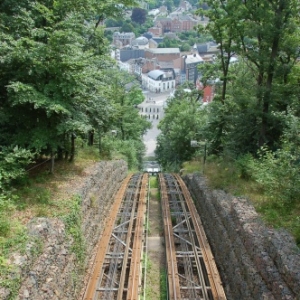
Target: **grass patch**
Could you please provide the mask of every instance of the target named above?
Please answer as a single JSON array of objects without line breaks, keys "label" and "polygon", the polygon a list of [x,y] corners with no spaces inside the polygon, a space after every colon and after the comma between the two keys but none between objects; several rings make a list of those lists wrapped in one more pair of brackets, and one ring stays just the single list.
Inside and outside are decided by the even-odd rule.
[{"label": "grass patch", "polygon": [[79,151],[78,152],[76,158],[76,162],[86,162],[87,160],[90,161],[99,161],[101,157],[100,158],[99,150],[97,147],[93,146],[85,146]]},{"label": "grass patch", "polygon": [[156,176],[150,176],[150,189],[153,188],[158,188],[158,177]]},{"label": "grass patch", "polygon": [[81,203],[82,199],[78,196],[73,196],[69,202],[70,206],[69,208],[69,212],[65,215],[62,218],[66,226],[66,232],[72,237],[73,241],[72,247],[72,251],[76,256],[78,263],[78,268],[79,272],[83,272],[83,267],[86,254],[86,250],[85,239],[82,232],[81,227],[82,220]]},{"label": "grass patch", "polygon": [[194,161],[184,162],[182,165],[182,174],[184,175],[192,173],[200,172],[203,173],[203,166],[202,162],[201,162],[197,160],[192,160]]},{"label": "grass patch", "polygon": [[160,286],[161,294],[160,298],[161,300],[165,300],[168,299],[168,292],[167,277],[167,273],[165,269],[163,269],[162,271],[161,269],[160,278]]},{"label": "grass patch", "polygon": [[13,221],[10,225],[9,229],[4,236],[0,236],[0,272],[0,286],[9,289],[10,293],[8,300],[15,299],[17,297],[21,279],[19,272],[18,267],[11,264],[8,259],[12,252],[18,252],[21,254],[25,254],[25,246],[28,241],[27,231],[26,228],[16,221]]}]

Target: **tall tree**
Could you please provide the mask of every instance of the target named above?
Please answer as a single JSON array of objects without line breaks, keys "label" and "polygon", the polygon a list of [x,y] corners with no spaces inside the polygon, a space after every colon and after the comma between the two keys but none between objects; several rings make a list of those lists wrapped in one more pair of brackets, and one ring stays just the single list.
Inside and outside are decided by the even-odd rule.
[{"label": "tall tree", "polygon": [[[38,152],[45,151],[49,153],[58,149],[69,147],[69,138],[73,141],[74,133],[83,133],[90,130],[94,125],[93,121],[104,122],[106,116],[109,99],[103,97],[99,88],[103,75],[102,70],[111,64],[103,35],[103,30],[99,30],[98,25],[99,18],[95,19],[90,16],[102,15],[109,16],[117,13],[121,10],[119,6],[112,5],[110,1],[103,1],[99,4],[92,1],[84,1],[68,2],[60,0],[54,2],[45,0],[37,2],[28,0],[20,3],[12,1],[1,1],[0,6],[2,25],[0,29],[0,38],[1,42],[0,53],[0,87],[1,113],[6,117],[0,120],[1,124],[0,139],[2,145],[19,145]],[[91,107],[101,107],[101,111],[92,111]],[[119,3],[130,4],[128,0],[120,0]],[[100,115],[101,117],[91,116],[91,113]]]},{"label": "tall tree", "polygon": [[[201,5],[207,4],[210,7],[206,10],[202,8],[197,11],[198,15],[206,15],[210,21],[206,27],[201,26],[197,27],[200,33],[210,34],[218,45],[220,52],[219,56],[214,62],[214,69],[219,68],[219,71],[213,76],[211,67],[202,66],[203,77],[208,79],[212,76],[215,77],[214,81],[218,80],[221,85],[221,93],[215,97],[215,101],[219,101],[221,105],[226,106],[227,87],[229,79],[229,68],[231,59],[235,53],[236,44],[235,43],[237,37],[236,28],[237,20],[231,16],[235,8],[232,2],[219,0],[221,1],[209,1],[205,2],[201,1]],[[226,107],[218,109],[218,117],[214,119],[215,134],[212,144],[213,151],[217,153],[223,150],[222,142],[223,136],[226,126]]]},{"label": "tall tree", "polygon": [[[222,90],[220,94],[220,99],[223,104],[226,99],[228,80],[230,80],[230,58],[233,53],[237,54],[245,58],[249,68],[254,70],[256,81],[256,123],[257,132],[252,136],[255,138],[252,142],[257,148],[265,144],[274,147],[279,140],[281,131],[276,124],[278,120],[272,112],[277,111],[285,107],[277,104],[283,101],[282,93],[286,93],[284,87],[287,83],[288,75],[299,53],[297,38],[295,32],[299,31],[297,12],[299,11],[299,2],[294,0],[256,1],[220,0],[218,1],[206,1],[209,6],[208,10],[200,12],[209,16],[211,20],[207,28],[219,45],[220,49]],[[218,125],[220,140],[222,135],[227,131],[222,128],[223,121]]]},{"label": "tall tree", "polygon": [[290,60],[295,60],[299,54],[298,46],[290,39],[293,30],[297,30],[296,22],[299,9],[299,2],[292,0],[278,0],[274,1],[263,1],[257,2],[245,1],[240,3],[239,18],[243,18],[243,22],[240,27],[240,36],[241,54],[247,58],[256,67],[257,73],[256,81],[257,85],[257,104],[261,114],[257,117],[260,125],[258,144],[260,146],[267,144],[271,146],[278,140],[278,136],[274,135],[273,127],[275,121],[270,114],[275,101],[274,86],[274,81],[279,70],[281,65],[286,65],[286,71],[284,77],[292,69],[287,66]]},{"label": "tall tree", "polygon": [[144,24],[146,20],[147,15],[147,11],[138,7],[137,7],[132,10],[131,20],[139,24]]},{"label": "tall tree", "polygon": [[191,140],[200,139],[205,138],[200,128],[204,128],[206,121],[206,116],[205,109],[201,107],[201,103],[197,101],[198,97],[198,93],[196,91],[188,92],[184,91],[184,89],[180,89],[175,92],[175,97],[168,100],[164,118],[160,122],[158,127],[161,131],[157,139],[157,144],[156,155],[161,165],[165,168],[171,165],[178,166],[184,161],[190,159],[195,152],[197,150],[191,146]]}]

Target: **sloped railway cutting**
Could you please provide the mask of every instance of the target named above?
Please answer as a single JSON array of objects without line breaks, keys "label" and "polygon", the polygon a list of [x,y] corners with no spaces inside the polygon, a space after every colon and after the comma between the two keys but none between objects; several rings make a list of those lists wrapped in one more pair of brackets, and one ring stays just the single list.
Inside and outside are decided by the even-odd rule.
[{"label": "sloped railway cutting", "polygon": [[135,175],[127,177],[118,193],[102,237],[99,242],[93,271],[90,278],[89,284],[84,296],[84,300],[113,299],[138,299],[139,290],[141,281],[141,259],[143,247],[143,233],[144,217],[146,209],[146,194],[148,182],[148,175],[135,174]]},{"label": "sloped railway cutting", "polygon": [[169,299],[176,299],[213,300],[220,299],[225,300],[226,297],[218,271],[198,215],[196,209],[189,193],[184,183],[178,174],[160,174],[159,178],[161,190],[162,207],[164,222],[164,229],[166,249]]},{"label": "sloped railway cutting", "polygon": [[[98,250],[88,286],[83,299],[88,300],[112,299],[123,300],[139,300],[142,292],[142,288],[145,283],[144,272],[142,272],[142,259],[144,252],[146,231],[145,220],[147,203],[148,179],[148,174],[136,174],[127,177],[116,196],[112,209],[102,236],[98,244]],[[197,212],[187,188],[178,174],[159,174],[164,231],[165,236],[168,290],[168,300],[186,300],[190,299],[197,300],[227,300],[225,295],[218,271]]]}]

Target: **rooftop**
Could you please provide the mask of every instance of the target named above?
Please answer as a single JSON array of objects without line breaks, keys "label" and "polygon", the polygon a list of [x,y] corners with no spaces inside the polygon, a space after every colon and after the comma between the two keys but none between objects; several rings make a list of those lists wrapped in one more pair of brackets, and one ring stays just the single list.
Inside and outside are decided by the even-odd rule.
[{"label": "rooftop", "polygon": [[148,77],[153,78],[151,79],[157,80],[159,76],[163,75],[164,73],[163,71],[159,70],[152,70],[154,71],[150,71],[148,74]]},{"label": "rooftop", "polygon": [[179,48],[149,48],[151,49],[147,49],[147,51],[155,54],[176,54],[176,53],[180,54],[180,52]]},{"label": "rooftop", "polygon": [[186,60],[185,60],[187,64],[202,62],[203,62],[203,60],[199,55],[195,54],[190,54],[192,55],[187,55]]}]

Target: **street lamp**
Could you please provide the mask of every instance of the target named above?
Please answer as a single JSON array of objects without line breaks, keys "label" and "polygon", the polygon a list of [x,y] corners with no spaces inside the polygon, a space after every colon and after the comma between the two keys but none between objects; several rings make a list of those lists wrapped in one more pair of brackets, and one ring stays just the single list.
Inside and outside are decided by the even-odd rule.
[{"label": "street lamp", "polygon": [[195,140],[191,140],[190,144],[192,148],[193,147],[204,147],[203,165],[203,175],[204,173],[205,165],[206,161],[207,149],[207,145],[206,141],[199,141],[199,142]]}]

